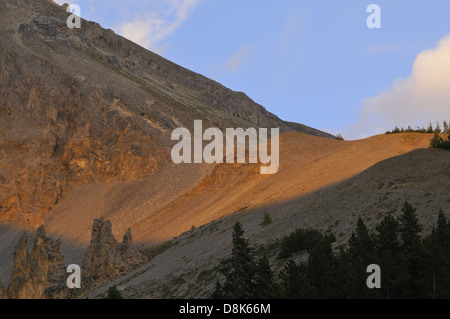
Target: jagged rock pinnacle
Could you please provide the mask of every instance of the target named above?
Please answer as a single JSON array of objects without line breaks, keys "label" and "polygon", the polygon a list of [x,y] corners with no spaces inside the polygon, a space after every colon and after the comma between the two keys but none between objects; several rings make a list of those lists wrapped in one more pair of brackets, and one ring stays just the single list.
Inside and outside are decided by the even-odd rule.
[{"label": "jagged rock pinnacle", "polygon": [[48,299],[65,298],[67,294],[67,288],[65,285],[65,267],[63,258],[60,253],[60,240],[54,241],[46,236],[45,230],[44,226],[40,226],[37,231],[36,235],[36,239],[31,253],[28,252],[27,247],[28,236],[25,232],[20,239],[18,244],[15,248],[14,257],[14,268],[7,291],[8,297],[14,299]]},{"label": "jagged rock pinnacle", "polygon": [[101,280],[113,277],[122,272],[126,272],[131,270],[136,266],[145,261],[145,259],[132,245],[132,237],[130,228],[123,237],[123,242],[119,243],[112,234],[112,226],[110,221],[106,221],[102,218],[94,220],[91,240],[89,245],[85,252],[82,265],[82,276],[88,278],[92,277]]}]

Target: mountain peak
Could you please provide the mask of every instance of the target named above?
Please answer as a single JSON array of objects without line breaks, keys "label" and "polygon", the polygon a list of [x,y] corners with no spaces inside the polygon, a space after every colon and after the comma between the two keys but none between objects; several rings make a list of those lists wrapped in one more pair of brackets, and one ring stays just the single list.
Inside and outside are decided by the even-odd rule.
[{"label": "mountain peak", "polygon": [[83,20],[81,29],[69,29],[66,24],[68,14],[50,0],[8,0],[1,3],[0,36],[0,63],[4,71],[0,76],[0,145],[8,150],[0,166],[0,179],[12,181],[4,187],[0,200],[0,220],[14,221],[35,228],[42,223],[42,219],[74,185],[101,181],[141,179],[152,175],[170,161],[171,132],[180,125],[191,129],[195,119],[202,119],[205,125],[223,129],[227,127],[277,127],[282,131],[296,131],[330,138],[334,136],[308,127],[283,121],[244,94],[235,92],[210,79],[179,66],[102,27],[97,23]]}]

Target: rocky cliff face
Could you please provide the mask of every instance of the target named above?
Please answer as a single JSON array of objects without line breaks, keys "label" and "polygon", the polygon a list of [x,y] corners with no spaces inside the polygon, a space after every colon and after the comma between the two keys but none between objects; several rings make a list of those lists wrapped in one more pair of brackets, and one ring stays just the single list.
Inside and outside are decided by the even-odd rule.
[{"label": "rocky cliff face", "polygon": [[218,127],[278,127],[283,131],[293,130],[328,137],[333,136],[308,127],[283,121],[254,102],[243,93],[231,91],[220,84],[172,63],[115,34],[112,30],[105,30],[95,23],[82,20],[82,29],[69,29],[65,24],[69,14],[49,0],[2,0],[0,4],[0,118],[0,220],[11,221],[33,229],[42,224],[42,216],[54,207],[73,185],[96,181],[141,179],[152,175],[170,160],[170,133],[174,128],[182,126],[192,129],[194,119],[203,119],[206,125]]},{"label": "rocky cliff face", "polygon": [[112,234],[111,222],[101,218],[95,220],[93,226],[91,242],[85,252],[82,264],[82,276],[87,279],[92,278],[102,280],[113,277],[123,272],[127,272],[133,269],[137,266],[146,261],[145,257],[136,250],[132,245],[132,237],[130,228],[123,237],[123,242],[119,243]]},{"label": "rocky cliff face", "polygon": [[2,284],[0,282],[0,300],[2,299],[6,299],[8,298],[7,293]]},{"label": "rocky cliff face", "polygon": [[[54,240],[46,236],[44,225],[36,230],[36,238],[31,253],[27,250],[28,234],[24,232],[14,250],[14,267],[7,290],[0,283],[0,299],[62,299],[68,297],[69,290],[66,285],[66,270],[63,257],[60,252],[60,240]],[[112,223],[101,218],[94,221],[91,243],[86,250],[83,259],[81,277],[84,285],[92,280],[99,281],[112,278],[121,273],[133,270],[147,260],[138,250],[133,247],[131,229],[127,231],[123,237],[123,242],[119,243],[112,234]]]},{"label": "rocky cliff face", "polygon": [[60,253],[60,240],[54,241],[46,236],[44,226],[38,228],[35,242],[31,253],[28,252],[27,247],[28,238],[25,232],[15,249],[14,258],[14,269],[7,292],[9,298],[16,299],[55,299],[67,297],[67,289],[65,285],[65,267],[63,258]]}]

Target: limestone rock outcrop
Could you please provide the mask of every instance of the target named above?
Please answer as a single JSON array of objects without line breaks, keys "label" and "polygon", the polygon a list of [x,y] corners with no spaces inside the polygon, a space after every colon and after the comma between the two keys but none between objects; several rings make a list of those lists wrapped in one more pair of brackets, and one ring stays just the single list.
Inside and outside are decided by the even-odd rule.
[{"label": "limestone rock outcrop", "polygon": [[59,299],[67,297],[67,289],[65,281],[65,267],[63,258],[60,253],[60,240],[54,241],[46,236],[44,226],[40,226],[37,231],[36,239],[31,254],[27,249],[28,236],[25,232],[20,239],[18,244],[15,248],[14,257],[14,268],[7,291],[8,297],[12,299]]},{"label": "limestone rock outcrop", "polygon": [[83,278],[93,278],[98,280],[102,280],[116,276],[120,273],[130,271],[147,260],[137,249],[133,248],[131,231],[129,228],[123,238],[123,242],[119,243],[112,234],[112,225],[110,221],[106,221],[102,218],[95,220],[93,225],[91,242],[85,252],[82,264],[82,272]]}]

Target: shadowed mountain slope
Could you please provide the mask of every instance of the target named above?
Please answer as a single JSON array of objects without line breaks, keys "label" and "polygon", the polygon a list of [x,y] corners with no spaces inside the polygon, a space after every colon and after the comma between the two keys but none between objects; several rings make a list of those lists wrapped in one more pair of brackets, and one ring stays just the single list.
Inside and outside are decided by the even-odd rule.
[{"label": "shadowed mountain slope", "polygon": [[[173,239],[170,247],[133,273],[118,279],[92,292],[88,298],[100,297],[111,285],[119,285],[125,298],[208,298],[214,288],[220,260],[230,257],[232,245],[232,227],[236,221],[241,221],[245,230],[245,235],[257,252],[263,252],[271,257],[272,269],[277,272],[285,265],[285,261],[276,259],[277,247],[282,238],[298,228],[313,228],[325,232],[330,231],[337,237],[335,247],[345,243],[355,229],[358,218],[362,218],[371,231],[387,213],[396,217],[400,216],[403,203],[407,201],[417,208],[418,220],[424,227],[423,234],[429,234],[436,223],[440,208],[450,218],[450,155],[449,151],[430,149],[419,149],[379,162],[356,176],[292,199],[254,208],[221,218],[205,225],[191,230]],[[265,213],[269,213],[273,221],[270,225],[264,227],[260,225]]]}]

